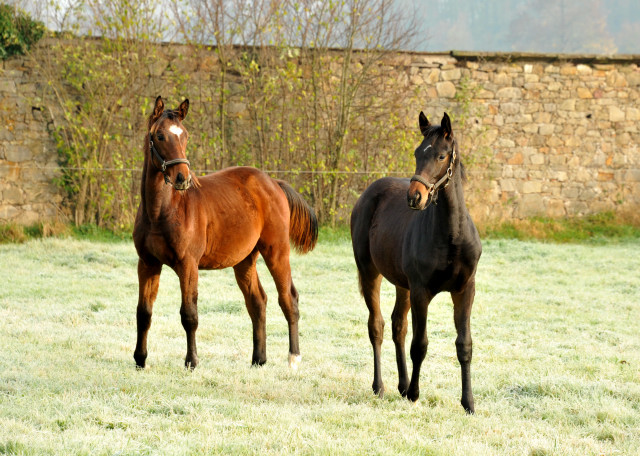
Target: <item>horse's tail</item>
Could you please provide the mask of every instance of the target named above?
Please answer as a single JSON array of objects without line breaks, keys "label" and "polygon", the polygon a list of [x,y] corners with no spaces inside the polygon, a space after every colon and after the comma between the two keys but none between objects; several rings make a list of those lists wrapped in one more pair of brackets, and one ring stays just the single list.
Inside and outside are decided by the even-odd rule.
[{"label": "horse's tail", "polygon": [[299,193],[296,192],[290,185],[285,182],[277,179],[276,181],[285,194],[290,208],[290,224],[289,229],[290,235],[290,239],[295,249],[301,253],[306,253],[310,251],[315,247],[318,236],[318,222],[314,211],[306,202]]}]

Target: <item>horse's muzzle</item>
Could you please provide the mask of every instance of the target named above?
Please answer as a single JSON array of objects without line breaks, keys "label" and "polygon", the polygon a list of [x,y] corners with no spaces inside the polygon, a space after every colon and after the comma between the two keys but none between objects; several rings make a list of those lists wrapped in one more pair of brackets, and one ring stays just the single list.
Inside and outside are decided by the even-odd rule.
[{"label": "horse's muzzle", "polygon": [[431,203],[433,199],[433,193],[429,191],[426,195],[427,196],[423,195],[421,191],[415,190],[412,193],[410,188],[407,192],[407,204],[411,209],[420,211],[426,209]]},{"label": "horse's muzzle", "polygon": [[183,191],[188,189],[191,185],[191,175],[189,174],[186,179],[185,179],[181,173],[179,173],[173,186],[176,190]]},{"label": "horse's muzzle", "polygon": [[418,192],[414,192],[413,195],[408,191],[407,194],[407,201],[409,208],[416,210],[420,210],[420,202],[422,198],[422,195]]}]

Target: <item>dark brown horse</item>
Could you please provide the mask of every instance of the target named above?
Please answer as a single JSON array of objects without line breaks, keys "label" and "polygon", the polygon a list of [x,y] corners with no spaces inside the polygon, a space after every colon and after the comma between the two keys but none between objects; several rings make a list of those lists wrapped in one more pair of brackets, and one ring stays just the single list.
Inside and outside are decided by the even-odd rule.
[{"label": "dark brown horse", "polygon": [[257,169],[246,167],[230,168],[199,178],[192,173],[185,154],[188,134],[182,123],[188,112],[189,103],[187,99],[175,110],[165,110],[162,98],[158,97],[148,123],[148,130],[145,140],[140,203],[136,218],[133,236],[138,255],[139,299],[137,309],[137,341],[134,358],[138,367],[144,368],[147,356],[147,335],[150,327],[153,305],[156,298],[162,266],[167,264],[179,276],[182,299],[180,314],[187,338],[186,367],[195,368],[198,363],[196,346],[198,283],[198,269],[218,269],[233,267],[253,325],[253,364],[260,365],[266,363],[266,340],[265,317],[267,297],[260,283],[256,269],[258,254],[262,255],[276,285],[279,303],[289,326],[289,365],[295,369],[300,360],[298,333],[298,293],[292,281],[289,259],[291,241],[296,249],[304,253],[313,249],[317,240],[318,228],[314,212],[288,184],[270,177]]},{"label": "dark brown horse", "polygon": [[[374,353],[374,393],[383,396],[384,387],[381,375],[380,355],[384,323],[380,310],[379,293],[382,276],[396,286],[396,301],[392,316],[392,335],[395,346],[399,378],[399,392],[415,402],[419,396],[419,377],[421,365],[427,353],[428,340],[426,331],[428,305],[435,295],[442,291],[450,292],[454,306],[454,320],[457,333],[456,346],[462,379],[462,405],[469,414],[475,412],[470,376],[470,366],[472,355],[472,341],[470,331],[470,315],[475,293],[475,272],[481,253],[481,241],[465,205],[462,186],[464,173],[453,135],[449,116],[445,113],[440,126],[432,126],[421,111],[419,118],[419,125],[424,138],[415,152],[416,172],[411,179],[383,178],[376,181],[363,192],[353,210],[351,218],[351,235],[361,290],[369,311],[368,330]],[[413,336],[410,352],[413,366],[411,382],[408,377],[405,350],[405,339],[407,331],[407,313],[411,309]]]}]

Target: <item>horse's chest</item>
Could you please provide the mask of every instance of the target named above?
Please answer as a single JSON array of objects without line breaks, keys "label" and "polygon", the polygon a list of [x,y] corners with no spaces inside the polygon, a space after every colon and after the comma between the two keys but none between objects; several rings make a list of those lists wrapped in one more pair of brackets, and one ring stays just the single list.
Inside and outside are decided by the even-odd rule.
[{"label": "horse's chest", "polygon": [[147,252],[164,264],[168,264],[169,265],[174,263],[176,255],[174,250],[166,241],[162,235],[152,233],[146,236],[144,244],[145,250]]},{"label": "horse's chest", "polygon": [[434,294],[444,291],[454,291],[461,290],[466,284],[473,273],[474,269],[473,265],[469,264],[462,258],[458,256],[452,257],[446,254],[441,255],[435,255],[417,262],[417,267],[411,272],[418,280],[421,283]]}]

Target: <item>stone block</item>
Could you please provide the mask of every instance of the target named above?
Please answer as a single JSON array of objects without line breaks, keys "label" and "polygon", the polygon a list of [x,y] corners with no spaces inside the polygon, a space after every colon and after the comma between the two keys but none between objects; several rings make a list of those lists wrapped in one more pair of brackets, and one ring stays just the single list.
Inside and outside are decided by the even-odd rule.
[{"label": "stone block", "polygon": [[542,182],[540,181],[526,181],[522,183],[521,193],[525,194],[538,193],[542,193]]},{"label": "stone block", "polygon": [[543,197],[539,194],[531,193],[533,194],[529,194],[523,195],[518,205],[517,216],[523,218],[541,215],[545,215],[545,207]]},{"label": "stone block", "polygon": [[499,72],[501,73],[496,73],[493,78],[491,78],[494,83],[501,86],[507,86],[511,85],[511,77],[505,73],[503,72]]},{"label": "stone block", "polygon": [[505,102],[500,105],[500,111],[504,114],[508,115],[512,115],[519,114],[522,107],[523,106],[519,103],[511,102]]},{"label": "stone block", "polygon": [[13,205],[15,206],[24,204],[25,200],[24,196],[22,192],[18,187],[14,185],[10,185],[5,188],[1,193],[2,197],[2,203],[7,204]]},{"label": "stone block", "polygon": [[633,169],[628,169],[625,174],[624,179],[627,182],[640,182],[640,169],[635,168]]},{"label": "stone block", "polygon": [[574,99],[566,99],[562,101],[561,101],[558,107],[558,109],[565,111],[575,111],[576,107],[576,100]]},{"label": "stone block", "polygon": [[524,157],[522,153],[521,152],[517,152],[506,161],[510,165],[522,165],[524,162]]},{"label": "stone block", "polygon": [[498,183],[500,188],[503,192],[512,192],[516,191],[516,181],[513,179],[506,178],[508,179],[499,179]]},{"label": "stone block", "polygon": [[566,64],[568,65],[563,65],[560,69],[560,74],[566,76],[576,75],[577,73],[577,67],[572,64]]},{"label": "stone block", "polygon": [[427,82],[432,85],[437,83],[439,81],[440,71],[439,69],[432,69],[426,79]]},{"label": "stone block", "polygon": [[14,221],[14,220],[18,215],[21,211],[16,206],[5,204],[0,204],[0,221],[6,222],[10,221]]},{"label": "stone block", "polygon": [[459,80],[461,77],[461,72],[459,68],[453,68],[455,69],[445,70],[441,72],[441,79],[444,81],[450,81]]},{"label": "stone block", "polygon": [[503,87],[496,92],[496,97],[500,99],[522,99],[522,89],[515,87]]},{"label": "stone block", "polygon": [[592,74],[593,70],[590,66],[582,64],[578,64],[576,67],[577,73],[582,76],[587,76]]},{"label": "stone block", "polygon": [[456,87],[452,82],[448,81],[443,81],[445,82],[440,82],[436,84],[436,90],[439,97],[446,98],[454,98],[456,93]]},{"label": "stone block", "polygon": [[539,134],[544,136],[548,136],[553,134],[555,130],[555,125],[553,124],[543,124],[539,126],[538,131]]},{"label": "stone block", "polygon": [[546,214],[544,215],[557,218],[566,216],[566,210],[564,202],[562,199],[554,198],[549,198],[546,203]]},{"label": "stone block", "polygon": [[23,162],[31,160],[33,156],[31,150],[27,147],[19,145],[8,145],[5,151],[5,157],[7,161],[14,162]]},{"label": "stone block", "polygon": [[529,159],[532,165],[543,165],[545,162],[545,156],[542,154],[534,154],[529,157]]},{"label": "stone block", "polygon": [[1,79],[0,80],[0,93],[4,93],[15,94],[17,93],[17,89],[15,81],[10,79],[3,78]]},{"label": "stone block", "polygon": [[588,88],[584,87],[578,87],[577,90],[577,94],[579,98],[584,99],[592,99],[593,95],[592,91]]},{"label": "stone block", "polygon": [[617,106],[608,106],[609,114],[609,120],[612,122],[617,122],[624,121],[626,116],[625,117],[625,112]]}]

